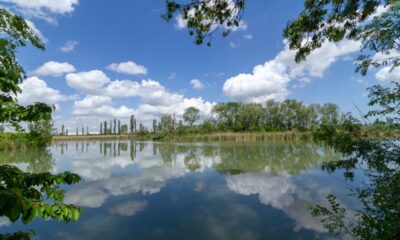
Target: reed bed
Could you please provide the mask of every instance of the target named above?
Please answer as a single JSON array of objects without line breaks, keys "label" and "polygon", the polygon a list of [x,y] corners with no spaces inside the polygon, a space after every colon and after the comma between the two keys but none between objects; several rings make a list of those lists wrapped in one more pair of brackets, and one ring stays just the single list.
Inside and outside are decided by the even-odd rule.
[{"label": "reed bed", "polygon": [[1,133],[0,136],[0,151],[10,151],[25,150],[30,149],[33,147],[31,145],[24,134],[5,133]]},{"label": "reed bed", "polygon": [[92,141],[99,140],[128,140],[135,136],[124,134],[126,135],[81,135],[75,136],[77,135],[63,136],[53,136],[53,142],[64,141],[70,141],[89,140],[94,140]]},{"label": "reed bed", "polygon": [[275,142],[292,141],[297,141],[312,140],[312,132],[292,132],[271,132],[249,133],[221,133],[205,134],[183,135],[185,136],[170,135],[166,136],[163,140],[170,141],[175,141],[179,142],[186,141],[201,141],[205,142],[210,141],[225,141],[234,142],[257,141]]}]

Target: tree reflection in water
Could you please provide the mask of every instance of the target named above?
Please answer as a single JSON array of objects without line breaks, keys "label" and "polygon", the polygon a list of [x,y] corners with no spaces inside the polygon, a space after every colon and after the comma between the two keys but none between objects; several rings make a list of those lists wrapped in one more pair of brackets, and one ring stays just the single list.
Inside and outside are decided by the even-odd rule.
[{"label": "tree reflection in water", "polygon": [[[345,123],[339,126],[324,126],[315,133],[317,139],[334,148],[343,155],[342,159],[324,164],[323,168],[330,172],[343,171],[345,180],[354,181],[359,177],[354,173],[361,172],[365,179],[361,185],[352,188],[352,195],[358,199],[362,206],[354,215],[350,215],[337,201],[334,195],[328,195],[329,207],[318,205],[309,207],[313,216],[322,217],[322,222],[327,229],[331,231],[345,232],[359,239],[400,239],[400,138],[377,140],[364,139],[361,135],[361,124],[350,117]],[[369,112],[366,116],[378,116],[387,118],[386,128],[398,129],[400,122],[399,114],[400,110],[400,84],[395,83],[393,88],[385,88],[378,86],[370,87],[370,106],[378,105],[378,109]]]}]

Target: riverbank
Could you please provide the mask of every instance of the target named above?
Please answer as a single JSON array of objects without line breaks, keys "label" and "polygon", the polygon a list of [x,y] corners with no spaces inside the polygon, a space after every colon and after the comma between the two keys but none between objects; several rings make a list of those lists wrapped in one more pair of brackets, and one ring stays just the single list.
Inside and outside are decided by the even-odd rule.
[{"label": "riverbank", "polygon": [[[297,131],[279,131],[275,132],[227,132],[205,133],[167,134],[162,135],[150,133],[143,135],[134,134],[112,135],[101,135],[97,134],[89,135],[84,135],[56,136],[52,137],[54,142],[61,141],[75,141],[84,140],[88,141],[105,140],[120,140],[165,141],[186,142],[231,141],[235,142],[246,141],[273,141],[277,142],[286,141],[309,141],[313,140],[313,133],[310,131],[303,132]],[[361,137],[368,139],[384,139],[398,137],[400,136],[400,129],[376,129],[364,128],[361,133]]]},{"label": "riverbank", "polygon": [[184,142],[207,141],[291,141],[312,140],[312,133],[310,132],[286,131],[288,132],[267,132],[245,133],[239,133],[225,132],[206,134],[188,134],[182,135],[168,134],[161,137],[159,135],[155,134],[138,135],[134,134],[130,135],[127,134],[123,135],[89,135],[67,136],[54,136],[52,141],[65,141],[88,140],[93,140],[91,141],[100,140],[145,140],[168,141]]}]

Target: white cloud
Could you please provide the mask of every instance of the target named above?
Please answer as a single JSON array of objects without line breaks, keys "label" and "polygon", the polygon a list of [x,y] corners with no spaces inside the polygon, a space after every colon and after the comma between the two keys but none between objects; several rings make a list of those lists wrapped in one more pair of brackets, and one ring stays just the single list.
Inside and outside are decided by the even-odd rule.
[{"label": "white cloud", "polygon": [[318,219],[311,216],[308,209],[304,207],[307,202],[317,203],[326,202],[323,198],[325,194],[324,189],[320,190],[318,198],[309,195],[310,190],[306,188],[305,189],[298,186],[294,183],[290,175],[283,173],[276,176],[273,176],[268,173],[247,173],[245,174],[226,177],[226,180],[228,188],[235,192],[246,196],[257,195],[261,203],[283,211],[287,216],[295,221],[295,230],[297,231],[301,229],[310,229],[322,233],[326,232]]},{"label": "white cloud", "polygon": [[[186,98],[182,95],[177,93],[171,92],[158,82],[150,79],[138,82],[130,80],[117,80],[111,81],[103,72],[95,70],[89,72],[73,73],[66,75],[68,85],[72,87],[83,91],[88,95],[83,99],[75,101],[72,112],[74,116],[79,117],[90,118],[96,116],[111,118],[114,117],[128,118],[132,113],[138,117],[138,121],[146,124],[154,118],[158,118],[162,114],[174,114],[179,119],[181,118],[185,109],[192,106],[199,108],[202,112],[204,117],[209,117],[211,113],[212,107],[216,104],[204,100],[201,98]],[[131,98],[136,96],[140,101],[136,109],[131,108],[124,105],[116,107],[113,104],[112,98]],[[93,122],[93,119],[85,119],[85,121]]]},{"label": "white cloud", "polygon": [[112,104],[112,100],[110,97],[104,96],[89,95],[84,98],[85,99],[79,100],[74,102],[74,107],[81,108],[94,108],[105,105],[110,105]]},{"label": "white cloud", "polygon": [[71,73],[66,75],[67,84],[71,87],[80,90],[84,91],[88,93],[98,93],[98,92],[102,86],[103,87],[105,84],[110,82],[110,80],[102,71],[98,70],[91,70],[93,71],[75,73]]},{"label": "white cloud", "polygon": [[249,40],[253,39],[253,36],[251,34],[247,34],[243,36],[244,38]]},{"label": "white cloud", "polygon": [[196,79],[192,79],[190,82],[193,88],[199,90],[203,89],[204,87],[204,85],[200,80]]},{"label": "white cloud", "polygon": [[375,76],[379,81],[384,82],[389,82],[393,81],[400,82],[400,69],[398,68],[396,68],[392,69],[392,66],[388,66],[381,68],[375,75]]},{"label": "white cloud", "polygon": [[107,69],[110,70],[120,73],[134,75],[139,75],[141,74],[146,75],[148,71],[147,68],[141,65],[139,65],[132,61],[128,61],[126,62],[109,64],[111,65],[107,66]]},{"label": "white cloud", "polygon": [[0,217],[0,227],[6,227],[10,225],[11,223],[11,221],[6,217],[2,217],[4,216]]},{"label": "white cloud", "polygon": [[329,67],[340,57],[360,50],[360,42],[346,40],[336,44],[328,42],[324,43],[320,48],[312,52],[307,58],[307,60],[298,64],[294,61],[295,51],[289,49],[287,42],[283,41],[285,46],[283,50],[277,54],[275,58],[261,65],[255,66],[251,74],[242,73],[230,78],[225,81],[223,88],[223,93],[236,101],[257,102],[263,102],[269,99],[283,100],[289,93],[289,82],[296,80],[306,84],[314,78],[321,78]]},{"label": "white cloud", "polygon": [[237,48],[241,45],[239,43],[235,43],[231,41],[230,40],[229,45],[231,48]]},{"label": "white cloud", "polygon": [[72,111],[73,115],[78,116],[104,117],[109,118],[115,117],[122,118],[127,118],[134,113],[134,110],[129,108],[124,105],[117,107],[112,107],[112,98],[105,96],[87,95],[84,99],[76,101],[74,103]]},{"label": "white cloud", "polygon": [[65,46],[59,47],[60,51],[65,52],[69,52],[73,51],[78,44],[78,41],[73,40],[69,40],[63,45]]},{"label": "white cloud", "polygon": [[59,91],[52,88],[48,87],[45,81],[40,79],[37,77],[29,77],[19,85],[23,93],[17,95],[18,102],[23,105],[27,105],[32,104],[36,102],[42,102],[48,104],[56,104],[62,101],[65,101],[71,98],[67,97],[69,96],[62,95]]},{"label": "white cloud", "polygon": [[75,204],[81,206],[81,207],[96,208],[100,207],[106,200],[108,198],[108,194],[107,194],[100,189],[93,188],[87,187],[83,187],[79,188],[75,188],[67,193],[65,199],[65,203],[70,204]]},{"label": "white cloud", "polygon": [[122,203],[121,203],[114,206],[108,211],[113,214],[118,214],[122,216],[132,216],[139,212],[143,211],[147,208],[148,204],[148,202],[146,201],[130,201]]},{"label": "white cloud", "polygon": [[40,18],[50,22],[56,22],[54,15],[61,15],[71,13],[74,11],[75,7],[79,2],[79,0],[0,0],[0,2],[7,4],[7,7],[11,7],[20,13],[27,17],[31,17]]},{"label": "white cloud", "polygon": [[[246,30],[248,26],[246,22],[242,20],[240,20],[238,26],[234,26],[230,28],[233,31],[241,31]],[[225,26],[226,29],[229,29],[229,27]]]},{"label": "white cloud", "polygon": [[288,67],[288,71],[292,79],[293,78],[312,77],[316,77],[320,78],[323,77],[324,73],[333,63],[337,61],[339,57],[343,56],[359,51],[361,46],[360,42],[349,40],[345,40],[338,43],[327,42],[323,43],[321,47],[315,50],[308,56],[306,61],[298,63],[294,62],[295,55],[295,51],[289,49],[289,47],[286,41],[284,41],[285,46],[283,50],[277,56],[274,60],[284,64]]},{"label": "white cloud", "polygon": [[176,72],[172,72],[168,78],[170,80],[175,80],[177,75]]},{"label": "white cloud", "polygon": [[75,72],[75,70],[74,66],[66,62],[62,62],[50,61],[44,64],[35,70],[34,70],[33,74],[40,76],[52,76],[56,77],[61,76],[65,74]]},{"label": "white cloud", "polygon": [[243,73],[229,79],[224,83],[223,92],[228,96],[237,101],[243,101],[263,103],[267,100],[272,99],[282,100],[289,94],[287,87],[290,79],[286,72],[286,66],[273,60],[271,60],[262,65],[255,66],[252,74],[245,74]]}]

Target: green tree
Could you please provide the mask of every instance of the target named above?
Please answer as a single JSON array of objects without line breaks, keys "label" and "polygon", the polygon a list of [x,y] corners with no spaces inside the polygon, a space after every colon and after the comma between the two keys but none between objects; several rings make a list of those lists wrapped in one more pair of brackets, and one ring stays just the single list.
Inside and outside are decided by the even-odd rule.
[{"label": "green tree", "polygon": [[128,125],[127,124],[123,124],[121,127],[120,135],[121,134],[127,134],[128,132]]},{"label": "green tree", "polygon": [[[30,43],[35,47],[43,50],[44,46],[41,41],[37,33],[31,29],[24,19],[11,13],[4,9],[0,9],[0,29],[1,33],[0,44],[0,123],[10,124],[18,130],[22,130],[20,122],[30,122],[28,137],[36,142],[37,146],[42,147],[48,144],[52,131],[51,114],[54,108],[43,103],[37,103],[27,106],[22,106],[18,104],[16,97],[21,93],[21,88],[17,85],[25,79],[25,74],[23,68],[19,64],[16,58],[16,52],[19,47],[23,47]],[[38,217],[46,219],[51,218],[63,221],[78,220],[81,213],[81,208],[73,205],[68,205],[63,203],[64,195],[64,190],[60,189],[60,184],[73,184],[81,180],[78,175],[67,172],[57,174],[53,174],[48,172],[36,174],[23,172],[14,166],[4,165],[0,165],[0,216],[5,216],[13,222],[21,218],[23,223],[27,223]],[[18,232],[13,234],[0,235],[0,239],[9,238],[14,239],[22,237],[26,239],[30,238],[29,233]]]},{"label": "green tree", "polygon": [[24,19],[8,12],[4,9],[0,9],[0,29],[1,33],[0,44],[0,117],[0,123],[9,123],[18,130],[22,130],[20,123],[24,121],[28,122],[32,122],[44,119],[51,119],[51,113],[54,108],[43,103],[36,103],[32,105],[24,106],[19,105],[15,97],[22,92],[18,84],[22,82],[25,78],[25,73],[23,69],[19,64],[16,58],[16,52],[18,47],[25,47],[29,42],[35,47],[43,50],[44,47],[38,34],[28,26]]},{"label": "green tree", "polygon": [[157,128],[157,120],[155,119],[153,119],[153,132],[155,135]]},{"label": "green tree", "polygon": [[117,134],[117,119],[114,119],[113,124],[114,122],[113,129],[113,134]]},{"label": "green tree", "polygon": [[53,133],[55,130],[54,125],[52,120],[46,120],[48,119],[44,120],[41,120],[29,123],[28,127],[29,131],[27,135],[27,137],[29,141],[32,146],[42,148],[42,147],[46,147],[51,143],[52,139]]},{"label": "green tree", "polygon": [[320,107],[321,117],[321,124],[327,125],[332,124],[338,124],[339,122],[340,117],[339,108],[336,104],[328,103]]},{"label": "green tree", "polygon": [[183,120],[191,127],[192,127],[194,123],[200,119],[200,110],[197,108],[193,107],[189,107],[185,109],[183,116]]},{"label": "green tree", "polygon": [[121,123],[119,119],[118,122],[118,134],[121,134]]},{"label": "green tree", "polygon": [[131,115],[130,120],[130,133],[132,134],[136,132],[136,123],[135,116],[133,115]]},{"label": "green tree", "polygon": [[159,125],[161,131],[165,132],[170,133],[172,132],[174,128],[173,123],[173,118],[171,114],[163,114],[160,116],[160,120]]}]

